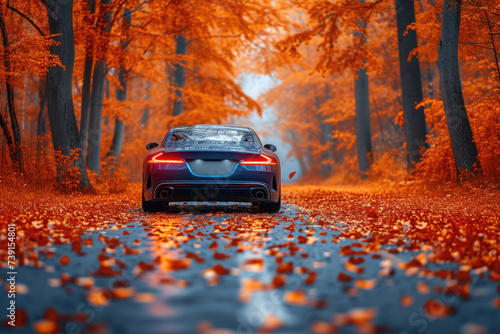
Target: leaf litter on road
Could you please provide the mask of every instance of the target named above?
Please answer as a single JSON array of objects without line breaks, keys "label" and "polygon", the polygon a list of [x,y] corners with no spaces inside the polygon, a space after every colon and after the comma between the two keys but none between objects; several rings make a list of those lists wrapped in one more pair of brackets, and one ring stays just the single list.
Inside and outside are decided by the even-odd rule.
[{"label": "leaf litter on road", "polygon": [[[413,277],[414,287],[398,295],[395,304],[411,309],[421,307],[428,317],[444,319],[460,311],[459,299],[446,304],[441,296],[456,296],[464,301],[474,297],[474,281],[487,279],[493,282],[500,280],[500,261],[496,250],[499,240],[499,218],[494,213],[498,203],[482,203],[478,197],[456,206],[446,198],[406,197],[380,193],[337,191],[322,187],[285,187],[284,200],[304,209],[288,212],[288,206],[278,214],[272,215],[255,213],[250,209],[204,208],[190,212],[179,212],[144,215],[138,210],[135,201],[124,197],[118,205],[90,196],[84,205],[76,198],[63,204],[38,208],[23,214],[19,211],[2,212],[0,228],[5,229],[6,222],[15,221],[18,233],[19,264],[57,272],[57,276],[46,282],[47,286],[74,290],[76,285],[84,289],[89,303],[96,306],[107,307],[122,300],[132,300],[138,303],[155,303],[155,294],[133,287],[138,279],[187,290],[202,286],[215,292],[224,289],[230,292],[223,300],[234,303],[236,309],[253,304],[253,300],[275,296],[274,303],[282,308],[326,309],[330,314],[329,319],[322,313],[311,313],[310,323],[301,325],[316,333],[336,332],[345,326],[351,326],[360,332],[373,332],[390,328],[391,324],[376,324],[379,313],[376,307],[357,307],[351,299],[366,292],[396,285],[402,280],[401,275]],[[28,317],[34,331],[48,333],[64,325],[67,318],[54,317],[50,319],[18,309],[19,318]],[[271,312],[264,317],[258,327],[269,332],[290,329],[289,317],[286,312]],[[100,252],[84,275],[74,276],[71,272],[73,264],[100,246]],[[106,287],[101,280],[116,280],[130,271],[134,274],[134,281]],[[203,331],[216,330],[214,319],[197,319]],[[341,299],[353,308],[345,311],[331,299],[338,293],[345,294]],[[338,285],[333,294],[323,292],[325,284]],[[500,307],[499,298],[492,298],[490,304],[493,309]],[[139,228],[146,236],[140,240],[136,237]],[[94,215],[90,216],[86,210],[93,205]],[[68,245],[70,250],[62,251],[61,245]],[[112,236],[101,232],[118,231]],[[183,210],[182,205],[172,210]]]}]

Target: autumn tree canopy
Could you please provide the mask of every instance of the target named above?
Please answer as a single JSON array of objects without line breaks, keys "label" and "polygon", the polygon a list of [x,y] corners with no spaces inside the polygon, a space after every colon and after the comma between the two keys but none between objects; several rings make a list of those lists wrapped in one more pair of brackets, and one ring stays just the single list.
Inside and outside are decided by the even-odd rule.
[{"label": "autumn tree canopy", "polygon": [[[100,176],[120,171],[131,176],[140,169],[144,144],[162,137],[171,126],[180,124],[244,122],[242,117],[261,114],[264,109],[276,115],[269,129],[292,147],[289,155],[295,157],[304,175],[355,181],[360,177],[432,179],[454,181],[458,176],[470,173],[496,179],[500,173],[499,89],[500,83],[499,49],[500,17],[497,0],[461,1],[338,1],[290,0],[268,1],[106,0],[70,0],[63,5],[51,0],[2,0],[0,4],[1,57],[0,61],[2,154],[14,171],[32,182],[39,182],[42,174],[64,184],[76,178],[80,186],[98,185]],[[270,75],[276,84],[254,101],[242,87],[245,74]]]}]

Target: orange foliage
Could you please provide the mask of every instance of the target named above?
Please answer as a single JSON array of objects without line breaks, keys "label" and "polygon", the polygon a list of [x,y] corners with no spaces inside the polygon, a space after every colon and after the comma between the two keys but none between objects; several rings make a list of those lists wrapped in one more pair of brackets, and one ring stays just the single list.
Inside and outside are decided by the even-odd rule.
[{"label": "orange foliage", "polygon": [[[406,163],[399,75],[394,1],[364,2],[340,1],[330,2],[304,1],[296,4],[302,11],[295,20],[307,23],[295,26],[290,35],[284,37],[277,47],[281,52],[283,66],[274,72],[279,83],[263,97],[266,104],[275,108],[283,125],[283,139],[293,146],[292,153],[299,161],[308,181],[315,180],[314,176],[321,165],[335,163],[333,182],[350,182],[358,180],[354,124],[354,81],[352,72],[362,66],[368,69],[370,85],[370,106],[374,163],[370,172],[371,179],[393,182],[411,179],[445,182],[456,181],[457,176],[440,94],[437,64],[437,52],[440,35],[442,2],[421,2],[416,5],[417,23],[407,28],[417,30],[420,46],[410,54],[420,60],[425,111],[429,133],[428,139],[429,149],[424,152],[424,158],[413,173],[407,173]],[[496,179],[500,176],[499,147],[500,143],[499,112],[498,108],[500,75],[494,56],[500,51],[496,34],[499,22],[495,1],[488,0],[475,5],[463,5],[459,54],[464,96],[484,175],[488,179]],[[319,138],[318,114],[326,116],[323,122],[332,125],[330,141],[326,146]],[[368,37],[366,45],[360,44],[356,30]],[[368,22],[365,31],[358,24],[359,17]],[[331,157],[326,159],[321,154],[332,150]],[[320,105],[314,103],[319,97]]]},{"label": "orange foliage", "polygon": [[[170,126],[189,123],[233,123],[242,117],[261,113],[262,107],[271,108],[277,117],[268,130],[279,134],[284,142],[292,145],[291,153],[300,164],[302,175],[318,181],[320,170],[334,182],[355,182],[359,180],[355,145],[354,112],[354,72],[365,66],[369,74],[371,121],[374,163],[369,174],[372,179],[393,182],[412,179],[443,182],[456,181],[456,172],[441,100],[436,62],[441,26],[442,2],[419,2],[416,6],[416,23],[407,28],[417,30],[419,46],[411,54],[420,60],[429,146],[414,172],[407,173],[406,164],[398,60],[394,1],[272,1],[198,1],[194,2],[165,0],[154,1],[125,0],[112,2],[111,7],[98,4],[95,13],[91,14],[86,1],[74,1],[74,29],[76,57],[74,75],[74,97],[76,116],[80,118],[84,61],[88,55],[94,60],[105,58],[108,65],[102,136],[102,146],[110,148],[115,117],[126,124],[124,146],[117,164],[105,157],[109,149],[101,149],[102,175],[89,175],[97,191],[110,193],[124,190],[127,178],[138,179],[145,142],[158,141]],[[500,97],[500,73],[495,57],[499,50],[497,31],[500,21],[495,0],[485,0],[478,4],[463,4],[459,51],[461,76],[466,105],[484,176],[495,181],[500,175],[500,108],[497,103]],[[10,45],[8,49],[0,48],[0,57],[9,54],[12,71],[7,74],[4,62],[0,63],[0,82],[8,81],[15,86],[18,117],[23,125],[22,135],[24,146],[36,141],[49,142],[37,130],[40,108],[43,98],[43,79],[49,67],[60,66],[60,61],[48,50],[55,42],[50,35],[44,5],[35,0],[24,1],[16,0],[8,3],[32,22],[3,4],[0,8],[5,18]],[[275,85],[257,101],[247,95],[241,87],[242,75],[250,73],[272,75]],[[31,184],[33,179],[54,179],[54,155],[45,156],[51,148],[43,148],[36,165],[49,167],[31,169],[33,152],[28,152],[26,180]],[[184,111],[178,117],[171,114],[175,95],[174,68],[182,64],[185,70]],[[127,101],[119,101],[115,94],[121,86],[117,74],[122,65],[126,73]],[[178,54],[175,40],[179,34],[187,38],[186,54]],[[101,29],[102,17],[111,11],[111,27],[109,35]],[[125,26],[124,9],[132,10],[131,26]],[[9,165],[5,145],[2,139],[2,161]],[[75,185],[68,181],[59,187],[73,190]],[[5,95],[0,93],[0,103],[5,106]],[[367,27],[360,27],[359,18],[367,22]],[[367,37],[366,43],[361,43],[360,33]]]},{"label": "orange foliage", "polygon": [[[159,140],[170,126],[177,124],[194,123],[231,123],[235,117],[246,116],[255,111],[260,112],[260,106],[242,91],[239,76],[245,68],[253,66],[253,59],[264,54],[274,37],[268,33],[277,31],[287,22],[280,10],[286,1],[278,1],[272,4],[259,1],[198,1],[194,3],[168,0],[154,1],[125,0],[113,1],[111,5],[103,5],[97,0],[95,14],[90,12],[86,1],[75,1],[73,11],[76,59],[74,73],[74,99],[76,117],[80,118],[84,61],[88,55],[93,61],[105,58],[108,66],[106,90],[103,115],[105,120],[102,131],[102,146],[110,148],[115,122],[108,122],[116,117],[126,124],[126,130],[122,158],[118,160],[119,169],[124,168],[135,176],[140,168],[144,142]],[[5,17],[10,46],[8,50],[0,49],[0,57],[9,52],[12,73],[6,73],[4,63],[0,63],[0,83],[10,78],[18,89],[15,102],[23,114],[18,116],[23,124],[22,140],[36,136],[37,120],[46,123],[46,117],[38,117],[40,106],[43,99],[43,79],[49,67],[60,66],[59,60],[49,52],[49,47],[55,43],[48,33],[47,14],[42,2],[34,0],[22,1],[9,1],[9,9],[3,2],[0,8]],[[180,116],[172,117],[172,103],[176,99],[173,78],[173,68],[182,63],[185,68],[186,86],[182,89],[184,97],[184,111]],[[107,186],[109,180],[101,180],[91,175],[91,181],[101,193],[122,190],[123,178],[118,178],[111,187]],[[127,101],[117,101],[116,92],[120,86],[117,74],[122,65],[126,73],[127,89]],[[187,51],[185,55],[176,53],[176,37],[179,33],[187,37]],[[111,12],[111,27],[109,35],[102,28],[103,16]],[[124,9],[132,10],[131,26],[124,30]],[[105,159],[109,149],[102,149],[101,161],[104,168],[110,163]],[[4,106],[5,96],[1,93],[0,101]],[[104,176],[113,174],[105,171]]]}]

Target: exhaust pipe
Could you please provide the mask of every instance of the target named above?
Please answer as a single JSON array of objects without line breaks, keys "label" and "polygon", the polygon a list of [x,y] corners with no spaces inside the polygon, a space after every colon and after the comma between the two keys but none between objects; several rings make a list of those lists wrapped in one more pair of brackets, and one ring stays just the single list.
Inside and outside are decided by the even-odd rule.
[{"label": "exhaust pipe", "polygon": [[160,198],[168,198],[170,195],[170,190],[168,189],[162,189],[159,193]]},{"label": "exhaust pipe", "polygon": [[255,198],[260,199],[264,199],[265,197],[265,193],[263,191],[259,190],[257,190],[256,192],[255,190],[254,196]]}]

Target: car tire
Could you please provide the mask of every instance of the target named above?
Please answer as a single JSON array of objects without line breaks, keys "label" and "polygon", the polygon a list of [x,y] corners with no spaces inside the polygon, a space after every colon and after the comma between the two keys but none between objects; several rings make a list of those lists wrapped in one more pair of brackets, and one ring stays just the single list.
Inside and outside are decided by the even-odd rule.
[{"label": "car tire", "polygon": [[278,201],[279,202],[270,202],[272,203],[264,202],[260,202],[259,205],[259,209],[262,213],[263,212],[275,213],[279,211],[281,207],[281,195]]},{"label": "car tire", "polygon": [[144,212],[152,212],[150,213],[161,211],[164,203],[160,202],[149,202],[145,200],[144,193],[142,193],[142,207]]}]

